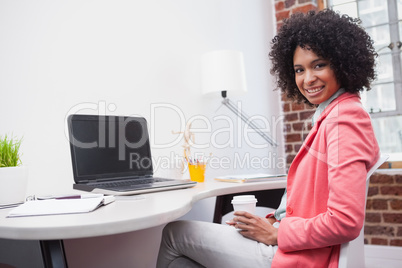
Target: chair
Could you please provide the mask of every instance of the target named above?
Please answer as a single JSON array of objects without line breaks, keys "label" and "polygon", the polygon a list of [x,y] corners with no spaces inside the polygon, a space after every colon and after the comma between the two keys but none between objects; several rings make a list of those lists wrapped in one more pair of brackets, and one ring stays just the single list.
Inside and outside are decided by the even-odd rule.
[{"label": "chair", "polygon": [[[365,266],[364,245],[364,227],[363,227],[358,237],[355,239],[341,245],[338,268],[357,268]],[[257,198],[259,206],[266,207],[275,208],[279,205],[284,189],[277,189],[275,190],[268,190],[245,193],[243,194],[254,194]],[[233,209],[231,202],[233,195],[226,195],[222,196],[217,196],[216,202],[213,223],[221,223],[222,216],[234,210]],[[366,202],[368,192],[369,180],[374,171],[380,167],[390,156],[382,154],[376,164],[368,171],[366,179]]]},{"label": "chair", "polygon": [[[354,268],[365,267],[364,243],[364,226],[359,235],[356,239],[345,243],[341,245],[339,261],[338,268]],[[368,171],[366,179],[366,203],[367,201],[367,197],[369,184],[369,180],[374,171],[382,165],[390,156],[382,154],[376,164]]]}]

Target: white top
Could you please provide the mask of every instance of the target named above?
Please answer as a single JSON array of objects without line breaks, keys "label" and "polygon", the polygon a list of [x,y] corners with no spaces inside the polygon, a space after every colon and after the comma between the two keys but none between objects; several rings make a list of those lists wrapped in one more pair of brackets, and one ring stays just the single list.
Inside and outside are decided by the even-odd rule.
[{"label": "white top", "polygon": [[65,239],[91,237],[115,234],[139,230],[157,226],[170,222],[184,215],[191,210],[193,204],[199,200],[220,195],[230,194],[249,191],[286,188],[286,181],[283,177],[278,180],[242,184],[210,181],[199,183],[193,188],[152,193],[142,195],[143,199],[138,199],[139,196],[128,197],[124,200],[118,199],[114,202],[89,213],[78,214],[24,217],[16,218],[8,218],[6,217],[11,209],[0,209],[0,238],[34,240]]}]

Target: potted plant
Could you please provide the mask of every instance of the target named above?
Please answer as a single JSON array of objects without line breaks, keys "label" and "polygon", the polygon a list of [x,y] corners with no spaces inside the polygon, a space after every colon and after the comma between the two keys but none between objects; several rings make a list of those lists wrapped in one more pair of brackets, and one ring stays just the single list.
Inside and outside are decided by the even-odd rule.
[{"label": "potted plant", "polygon": [[17,204],[24,202],[26,193],[27,183],[27,176],[28,178],[27,168],[21,165],[21,157],[20,148],[22,139],[8,138],[6,134],[4,137],[0,135],[0,206],[10,205]]}]

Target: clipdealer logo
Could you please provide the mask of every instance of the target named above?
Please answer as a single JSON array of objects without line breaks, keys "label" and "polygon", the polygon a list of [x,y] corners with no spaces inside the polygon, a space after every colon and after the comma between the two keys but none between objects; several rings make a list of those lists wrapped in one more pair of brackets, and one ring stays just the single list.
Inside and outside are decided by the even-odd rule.
[{"label": "clipdealer logo", "polygon": [[[196,123],[204,127],[191,129],[194,134],[205,134],[210,137],[208,141],[200,142],[192,142],[191,147],[196,150],[212,148],[218,149],[231,148],[240,148],[245,145],[254,149],[263,149],[271,147],[266,142],[262,143],[255,143],[254,140],[261,141],[255,131],[242,122],[238,117],[233,118],[225,115],[219,115],[215,116],[211,119],[203,115],[196,115],[186,118],[185,114],[178,106],[168,103],[151,103],[148,124],[150,140],[150,145],[152,149],[169,149],[181,144],[183,142],[185,129],[188,124]],[[242,154],[235,152],[232,158],[226,157],[208,156],[208,162],[210,168],[265,168],[276,167],[281,168],[286,166],[286,159],[279,159],[276,153],[268,152],[266,156],[260,157],[254,157],[249,153]],[[80,103],[70,108],[65,117],[65,135],[69,140],[67,121],[68,116],[74,114],[91,114],[103,117],[107,115],[116,115],[117,107],[115,104],[104,101],[100,101],[96,103],[90,102]],[[143,146],[145,139],[141,139],[135,143],[126,140],[124,133],[118,133],[119,137],[117,144],[104,142],[106,140],[105,125],[99,124],[99,140],[86,143],[78,140],[72,137],[74,143],[82,148],[90,148],[96,146],[102,147],[109,146],[118,146],[119,150],[119,160],[125,160],[125,147],[133,148]],[[167,113],[172,114],[176,117],[175,120],[179,122],[179,128],[176,135],[172,135],[173,139],[162,141],[156,139],[157,121]],[[171,163],[181,162],[182,156],[178,155],[155,158],[144,160],[134,153],[129,156],[130,167],[137,166],[146,166],[154,163],[155,168],[160,167],[165,168]],[[262,126],[260,130],[271,135],[276,141],[278,130],[285,116],[272,117],[270,121],[265,117],[261,115],[250,116],[250,121],[253,121]],[[124,130],[129,121],[120,120],[117,122]],[[126,115],[132,117],[143,117],[140,115],[136,114]],[[217,137],[227,137],[223,141]],[[217,125],[221,127],[216,128]]]}]

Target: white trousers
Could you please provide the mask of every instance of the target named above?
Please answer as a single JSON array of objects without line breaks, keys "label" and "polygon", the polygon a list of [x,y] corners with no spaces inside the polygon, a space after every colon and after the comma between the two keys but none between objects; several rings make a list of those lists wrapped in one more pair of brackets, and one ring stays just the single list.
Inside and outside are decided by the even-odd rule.
[{"label": "white trousers", "polygon": [[158,257],[157,268],[191,267],[224,268],[236,268],[240,267],[251,268],[249,267],[258,268],[259,267],[270,268],[273,257],[277,249],[277,246],[271,246],[243,237],[234,227],[218,224],[196,221],[178,221],[167,224],[163,231],[162,240]]}]

